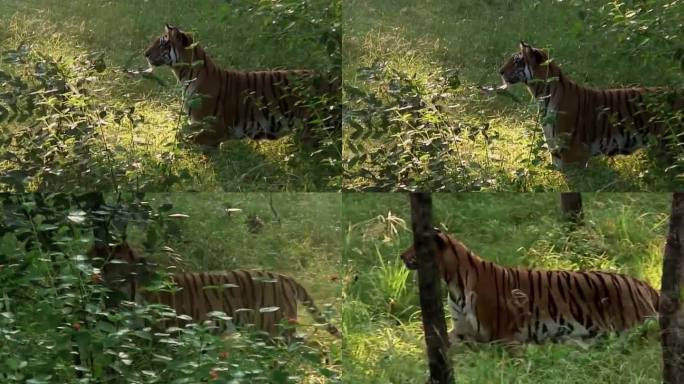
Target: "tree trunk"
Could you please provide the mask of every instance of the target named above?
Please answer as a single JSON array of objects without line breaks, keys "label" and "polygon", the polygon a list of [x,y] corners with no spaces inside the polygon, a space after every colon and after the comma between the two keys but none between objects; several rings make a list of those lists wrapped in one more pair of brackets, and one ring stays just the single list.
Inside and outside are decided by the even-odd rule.
[{"label": "tree trunk", "polygon": [[577,223],[581,222],[583,214],[582,209],[582,201],[580,192],[562,192],[560,196],[561,208],[562,213],[565,217],[573,222]]},{"label": "tree trunk", "polygon": [[412,225],[416,255],[418,266],[418,275],[420,302],[425,336],[430,374],[428,384],[435,384],[454,383],[454,374],[447,354],[448,342],[440,286],[440,279],[435,259],[436,249],[435,234],[432,224],[432,205],[430,193],[412,193],[410,197],[412,216]]},{"label": "tree trunk", "polygon": [[668,236],[664,254],[660,305],[659,312],[660,316],[661,338],[663,357],[663,384],[675,384],[684,383],[684,316],[681,303],[682,281],[682,267],[684,263],[684,250],[682,242],[684,238],[684,193],[673,193],[672,208]]},{"label": "tree trunk", "polygon": [[105,202],[104,196],[102,192],[91,192],[83,194],[79,198],[84,204],[86,210],[89,212],[93,225],[94,245],[98,248],[106,248],[108,244],[112,241],[109,231],[109,225],[112,218],[108,215],[104,215],[96,212],[107,211],[104,210]]}]

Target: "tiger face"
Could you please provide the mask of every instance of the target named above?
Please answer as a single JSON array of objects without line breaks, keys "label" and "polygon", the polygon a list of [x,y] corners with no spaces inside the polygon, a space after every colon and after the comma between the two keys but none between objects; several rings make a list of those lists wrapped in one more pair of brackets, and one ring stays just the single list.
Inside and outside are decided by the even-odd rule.
[{"label": "tiger face", "polygon": [[[448,252],[448,240],[445,235],[439,229],[435,228],[435,241],[437,250],[435,259],[440,275],[445,277],[448,282],[448,277],[451,271],[456,270],[455,262],[456,258],[452,257],[450,252]],[[401,257],[407,269],[412,270],[416,270],[420,267],[417,260],[414,244],[412,245],[402,253]]]},{"label": "tiger face", "polygon": [[153,266],[143,257],[137,256],[127,243],[124,242],[112,248],[100,248],[94,247],[89,250],[88,255],[91,259],[95,258],[99,258],[103,259],[102,272],[102,277],[105,284],[108,288],[114,291],[118,291],[130,296],[131,282],[135,281],[139,284],[146,284],[152,279],[153,273]]},{"label": "tiger face", "polygon": [[521,41],[520,44],[520,51],[512,55],[503,65],[499,70],[499,73],[506,84],[513,84],[521,82],[526,83],[536,78],[543,79],[544,71],[539,70],[541,65],[547,62],[548,58],[546,53],[527,44]]},{"label": "tiger face", "polygon": [[168,65],[171,66],[183,61],[184,49],[192,44],[192,37],[176,27],[167,24],[165,27],[165,33],[154,40],[144,53],[150,65],[157,67],[158,66]]}]

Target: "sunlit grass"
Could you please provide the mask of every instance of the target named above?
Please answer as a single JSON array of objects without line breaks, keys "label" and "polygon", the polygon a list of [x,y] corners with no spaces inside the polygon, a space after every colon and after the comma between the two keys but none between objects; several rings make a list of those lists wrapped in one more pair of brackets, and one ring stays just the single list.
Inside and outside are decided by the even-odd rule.
[{"label": "sunlit grass", "polygon": [[[194,32],[209,54],[221,65],[242,70],[276,68],[308,68],[324,70],[328,64],[325,49],[308,36],[298,36],[296,27],[291,33],[272,36],[254,19],[237,15],[227,2],[215,1],[199,4],[176,1],[165,2],[161,5],[149,1],[107,2],[95,4],[85,1],[32,0],[28,1],[2,0],[0,6],[4,25],[0,50],[14,49],[21,43],[30,44],[33,52],[44,54],[68,67],[72,57],[92,51],[103,52],[107,69],[99,75],[92,97],[113,110],[131,108],[142,123],[136,125],[107,121],[98,145],[114,150],[113,167],[125,167],[124,176],[109,183],[148,190],[289,191],[334,190],[341,180],[334,167],[325,166],[325,160],[305,154],[292,136],[271,142],[257,142],[246,140],[224,142],[220,149],[205,154],[191,145],[178,146],[177,133],[180,126],[181,96],[180,87],[169,68],[157,68],[154,73],[165,85],[128,74],[123,70],[147,68],[142,52],[155,37],[162,33],[164,24],[168,22]],[[41,179],[28,184],[29,189],[40,188]],[[100,165],[108,168],[107,159],[98,159]],[[144,186],[137,185],[140,178],[150,181]],[[10,130],[17,125],[8,125]]]},{"label": "sunlit grass", "polygon": [[[439,1],[428,1],[415,4],[400,0],[389,4],[380,1],[351,0],[344,16],[348,32],[345,36],[344,65],[344,82],[355,87],[368,88],[359,77],[359,69],[380,61],[388,67],[421,80],[445,70],[455,71],[460,82],[457,88],[446,91],[435,89],[426,92],[442,109],[450,121],[442,130],[442,135],[453,136],[448,142],[449,150],[438,153],[447,163],[446,169],[430,176],[447,191],[483,189],[498,191],[578,190],[585,191],[667,191],[681,187],[681,180],[663,172],[662,165],[655,164],[651,155],[642,150],[632,155],[610,159],[598,157],[591,160],[588,168],[565,175],[553,168],[548,150],[542,146],[542,136],[536,105],[523,85],[511,87],[512,97],[484,92],[481,88],[502,84],[497,69],[517,48],[518,40],[523,39],[537,46],[551,49],[552,56],[568,76],[579,82],[600,87],[618,87],[632,85],[681,85],[681,74],[675,61],[664,63],[655,57],[633,56],[628,45],[617,44],[615,32],[598,30],[588,23],[586,14],[576,2],[549,1],[498,2],[490,1],[476,3]],[[376,182],[365,174],[365,169],[382,170],[387,164],[367,164],[347,169],[346,187],[353,190],[378,189]],[[372,138],[364,138],[359,141],[367,153],[384,141]],[[354,140],[347,128],[343,140],[347,149]],[[540,27],[570,24],[570,29]],[[348,150],[344,154],[347,162],[354,154]],[[425,156],[438,156],[428,151]],[[389,189],[404,189],[401,185]]]},{"label": "sunlit grass", "polygon": [[[465,194],[433,194],[434,221],[482,257],[505,266],[523,266],[544,269],[590,270],[597,269],[624,273],[648,281],[653,287],[659,287],[670,197],[665,194],[583,194],[584,218],[582,225],[571,225],[564,221],[559,210],[558,194],[521,194],[517,193]],[[403,194],[348,194],[343,197],[343,220],[348,229],[342,251],[348,269],[342,318],[346,334],[344,357],[345,377],[350,381],[362,383],[412,383],[427,376],[423,334],[418,304],[417,289],[413,276],[403,279],[403,287],[398,287],[393,269],[403,267],[398,255],[411,243],[411,233],[404,225],[389,226],[384,218],[391,216],[394,223],[410,222],[408,196]],[[533,345],[506,347],[492,345],[456,346],[449,350],[459,383],[561,383],[614,382],[657,383],[660,379],[660,352],[656,322],[626,335],[576,343]]]}]

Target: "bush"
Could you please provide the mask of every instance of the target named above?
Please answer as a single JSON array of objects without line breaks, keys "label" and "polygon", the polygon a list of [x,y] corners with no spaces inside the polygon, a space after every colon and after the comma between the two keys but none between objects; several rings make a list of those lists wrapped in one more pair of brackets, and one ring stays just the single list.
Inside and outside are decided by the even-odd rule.
[{"label": "bush", "polygon": [[115,309],[104,304],[111,293],[101,284],[100,272],[85,255],[84,250],[92,244],[92,231],[106,223],[120,223],[109,226],[110,232],[121,234],[119,225],[137,221],[138,225],[153,227],[163,225],[158,214],[137,199],[125,204],[101,204],[96,210],[92,210],[96,195],[78,196],[4,196],[0,238],[0,375],[5,383],[102,382],[158,383],[232,382],[279,383],[299,383],[312,376],[325,378],[330,382],[339,382],[339,373],[325,366],[326,353],[301,341],[288,344],[266,342],[256,333],[236,333],[227,338],[216,336],[210,326],[193,324],[186,327],[164,330],[153,326],[169,315],[170,309],[159,305],[143,306],[124,301]]},{"label": "bush", "polygon": [[[95,52],[74,57],[57,59],[46,53],[35,51],[28,45],[22,44],[16,49],[2,52],[2,61],[8,65],[5,71],[0,71],[0,77],[7,85],[0,95],[0,122],[7,123],[0,133],[0,147],[6,148],[0,159],[8,170],[0,181],[6,188],[20,192],[27,190],[76,191],[112,189],[130,183],[137,189],[167,189],[180,179],[169,163],[179,153],[172,142],[168,144],[167,151],[156,157],[136,147],[135,132],[144,124],[144,118],[136,113],[133,105],[117,105],[106,101],[101,87],[106,66],[102,54]],[[129,132],[132,146],[128,149],[105,133],[111,129]],[[146,174],[140,171],[146,165],[158,170],[159,174]]]}]

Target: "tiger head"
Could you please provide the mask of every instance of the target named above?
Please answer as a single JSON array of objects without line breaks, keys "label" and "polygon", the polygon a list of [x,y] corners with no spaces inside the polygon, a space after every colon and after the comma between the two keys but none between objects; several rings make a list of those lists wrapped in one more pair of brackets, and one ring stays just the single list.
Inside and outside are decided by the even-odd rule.
[{"label": "tiger head", "polygon": [[109,246],[101,246],[95,245],[87,253],[88,257],[101,267],[103,283],[111,290],[121,292],[130,298],[133,294],[133,286],[145,285],[151,281],[153,277],[153,265],[147,262],[145,258],[137,255],[129,245],[125,241],[113,247]]},{"label": "tiger head", "polygon": [[548,65],[548,53],[533,47],[522,41],[520,43],[520,51],[513,54],[504,64],[499,70],[499,72],[503,79],[505,84],[513,84],[521,82],[526,83],[534,79],[545,80],[549,71],[540,70],[543,65]]},{"label": "tiger head", "polygon": [[151,66],[159,66],[168,65],[172,66],[180,62],[185,62],[184,57],[186,54],[184,50],[194,42],[190,35],[176,27],[166,24],[164,34],[155,39],[147,49],[144,54]]},{"label": "tiger head", "polygon": [[[435,260],[440,274],[448,283],[455,274],[456,274],[460,261],[468,252],[464,245],[457,241],[453,241],[449,236],[441,232],[439,229],[435,228],[435,237],[436,249]],[[408,269],[415,270],[419,268],[414,245],[412,245],[401,254],[401,258]]]}]

